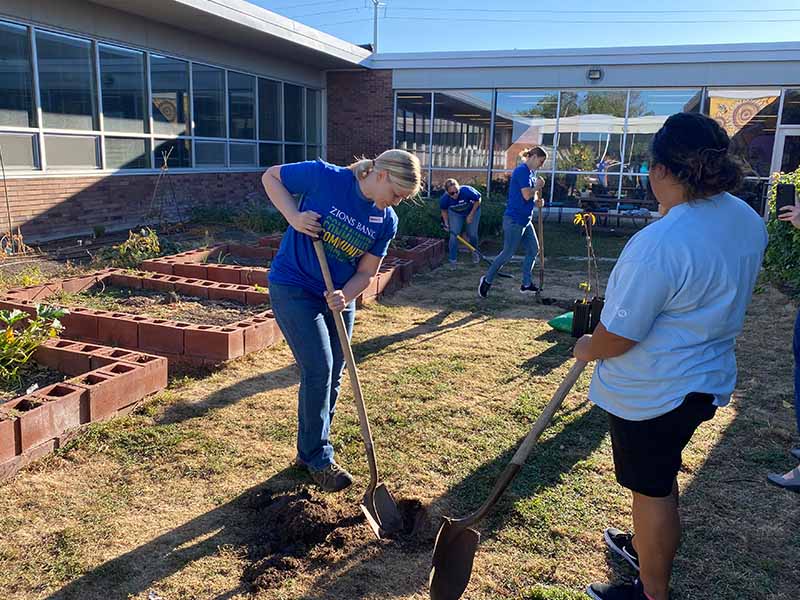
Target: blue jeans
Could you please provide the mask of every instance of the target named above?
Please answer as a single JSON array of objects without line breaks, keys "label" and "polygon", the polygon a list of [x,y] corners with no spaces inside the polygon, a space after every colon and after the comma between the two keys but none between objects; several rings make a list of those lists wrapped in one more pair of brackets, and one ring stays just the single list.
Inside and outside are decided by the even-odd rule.
[{"label": "blue jeans", "polygon": [[458,213],[448,208],[449,238],[449,261],[453,263],[457,261],[459,243],[457,237],[465,227],[468,240],[474,247],[478,248],[478,228],[480,219],[481,209],[479,206],[476,210],[472,223],[467,224],[466,219],[469,213]]},{"label": "blue jeans", "polygon": [[800,311],[799,311],[796,319],[794,331],[793,344],[793,350],[795,363],[794,374],[795,413],[797,422],[798,432],[800,435]]},{"label": "blue jeans", "polygon": [[[298,429],[297,442],[298,458],[311,470],[319,470],[334,462],[334,450],[329,438],[330,428],[341,386],[342,373],[345,364],[332,313],[328,308],[325,299],[298,287],[270,283],[269,287],[271,306],[279,326],[293,354],[301,373],[298,403]],[[347,306],[343,314],[348,337],[352,337],[355,314],[355,300]]]},{"label": "blue jeans", "polygon": [[532,271],[538,252],[538,241],[534,226],[530,220],[524,226],[514,222],[507,214],[503,219],[504,244],[502,252],[498,255],[490,267],[485,277],[486,282],[492,284],[497,273],[513,256],[521,242],[524,248],[525,252],[522,268],[522,285],[529,286],[532,282]]}]

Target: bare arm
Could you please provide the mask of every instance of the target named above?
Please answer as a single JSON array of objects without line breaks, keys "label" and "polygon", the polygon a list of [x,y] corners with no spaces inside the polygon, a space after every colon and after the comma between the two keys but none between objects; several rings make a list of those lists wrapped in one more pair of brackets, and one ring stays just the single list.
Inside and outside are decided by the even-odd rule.
[{"label": "bare arm", "polygon": [[341,312],[345,309],[347,304],[357,297],[372,283],[379,269],[383,259],[369,253],[365,253],[360,260],[358,266],[356,273],[350,278],[341,290],[336,290],[332,293],[325,293],[326,300],[330,309]]},{"label": "bare arm", "polygon": [[322,229],[319,223],[320,215],[312,211],[300,212],[294,199],[280,179],[280,164],[268,169],[262,177],[262,183],[269,198],[275,206],[293,228],[297,231],[316,238]]},{"label": "bare arm", "polygon": [[444,224],[448,231],[449,231],[449,220],[448,211],[443,209],[442,211],[441,209],[441,214]]},{"label": "bare arm", "polygon": [[603,324],[600,322],[595,330],[594,334],[581,337],[576,344],[574,351],[574,355],[577,359],[589,362],[594,360],[612,358],[626,353],[635,346],[638,342],[608,332]]}]

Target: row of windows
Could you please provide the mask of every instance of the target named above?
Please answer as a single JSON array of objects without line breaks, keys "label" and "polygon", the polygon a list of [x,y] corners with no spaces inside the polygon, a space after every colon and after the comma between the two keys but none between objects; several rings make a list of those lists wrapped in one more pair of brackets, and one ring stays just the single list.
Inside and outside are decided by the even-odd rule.
[{"label": "row of windows", "polygon": [[[163,152],[172,149],[168,162],[181,167],[255,167],[292,158],[316,157],[320,152],[322,121],[322,92],[296,85],[152,53],[118,47],[0,21],[0,137],[6,169],[72,169],[76,168],[137,169],[159,167]],[[37,129],[36,135],[23,130]]]},{"label": "row of windows", "polygon": [[777,128],[783,125],[800,124],[800,90],[707,88],[703,89],[615,90],[471,90],[439,92],[398,92],[396,96],[395,134],[396,146],[415,152],[430,171],[430,180],[437,179],[436,169],[475,169],[491,181],[492,175],[507,172],[516,167],[520,150],[535,145],[545,146],[549,157],[542,169],[553,172],[571,172],[579,177],[562,177],[564,190],[570,195],[583,193],[586,186],[599,185],[622,194],[625,180],[634,191],[639,180],[621,175],[645,176],[649,168],[649,148],[654,135],[669,115],[679,112],[704,112],[718,121],[730,136],[732,151],[745,163],[748,177],[761,178],[770,176]]}]

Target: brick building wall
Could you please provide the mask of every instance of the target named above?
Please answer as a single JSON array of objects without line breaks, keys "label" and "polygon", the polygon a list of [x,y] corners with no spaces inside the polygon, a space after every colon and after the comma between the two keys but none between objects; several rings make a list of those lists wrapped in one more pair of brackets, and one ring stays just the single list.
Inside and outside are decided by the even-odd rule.
[{"label": "brick building wall", "polygon": [[361,71],[330,71],[327,76],[327,160],[335,164],[345,165],[351,163],[355,156],[363,155],[371,158],[392,146],[393,134],[393,105],[392,74],[391,70],[365,70]]},{"label": "brick building wall", "polygon": [[[15,229],[20,226],[26,241],[39,242],[73,236],[90,234],[95,226],[103,226],[108,231],[122,230],[135,226],[157,221],[157,212],[154,219],[150,211],[157,175],[125,175],[52,178],[11,179],[7,181],[12,220]],[[234,173],[203,173],[169,174],[169,181],[162,178],[156,199],[171,208],[171,186],[175,193],[182,216],[187,219],[195,208],[206,206],[236,208],[248,203],[268,202],[260,182],[261,172]],[[5,210],[0,210],[0,230],[6,230]],[[168,210],[167,215],[172,220],[179,216]]]}]

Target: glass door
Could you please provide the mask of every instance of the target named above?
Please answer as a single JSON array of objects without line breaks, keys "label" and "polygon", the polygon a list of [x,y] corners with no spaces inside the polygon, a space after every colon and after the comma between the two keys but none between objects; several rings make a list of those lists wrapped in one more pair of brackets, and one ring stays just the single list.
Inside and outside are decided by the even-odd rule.
[{"label": "glass door", "polygon": [[777,134],[776,141],[775,154],[773,160],[772,172],[780,171],[783,172],[790,172],[800,168],[800,127],[793,127],[789,128],[784,128]]}]

